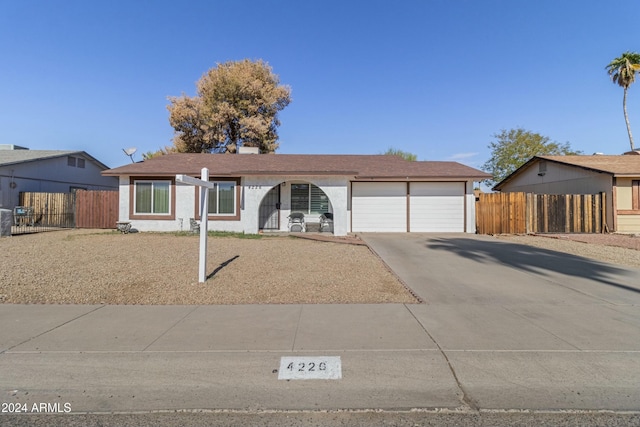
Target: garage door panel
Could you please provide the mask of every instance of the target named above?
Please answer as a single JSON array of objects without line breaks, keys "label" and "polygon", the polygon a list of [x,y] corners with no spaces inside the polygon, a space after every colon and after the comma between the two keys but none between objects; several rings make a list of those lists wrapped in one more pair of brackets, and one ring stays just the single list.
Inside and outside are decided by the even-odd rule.
[{"label": "garage door panel", "polygon": [[417,232],[464,232],[464,183],[456,182],[422,182],[420,183],[411,183],[410,188],[410,231]]},{"label": "garage door panel", "polygon": [[407,216],[406,207],[406,183],[353,183],[352,188],[352,231],[357,232],[405,232]]}]

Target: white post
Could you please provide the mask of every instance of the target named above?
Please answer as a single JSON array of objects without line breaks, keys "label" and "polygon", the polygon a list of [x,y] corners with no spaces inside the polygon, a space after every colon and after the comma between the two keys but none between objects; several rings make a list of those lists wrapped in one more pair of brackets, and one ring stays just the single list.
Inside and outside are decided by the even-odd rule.
[{"label": "white post", "polygon": [[[209,192],[208,186],[200,186],[200,195],[201,207],[200,211],[201,215],[200,234],[199,270],[199,282],[203,284],[206,280],[206,269],[207,247],[208,219],[208,200]],[[205,182],[209,182],[209,170],[206,168],[202,168],[201,173],[201,180]]]},{"label": "white post", "polygon": [[201,173],[201,179],[194,178],[183,174],[176,175],[176,182],[200,187],[200,216],[201,220],[200,229],[200,241],[199,264],[199,282],[203,284],[206,280],[206,265],[207,243],[208,221],[208,189],[214,188],[215,184],[209,182],[209,170],[206,168],[202,168]]}]

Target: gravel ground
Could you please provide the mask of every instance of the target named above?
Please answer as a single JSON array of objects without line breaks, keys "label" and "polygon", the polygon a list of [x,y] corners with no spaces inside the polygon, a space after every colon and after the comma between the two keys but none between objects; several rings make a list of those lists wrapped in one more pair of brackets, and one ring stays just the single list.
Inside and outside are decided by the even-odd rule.
[{"label": "gravel ground", "polygon": [[205,284],[198,284],[198,265],[199,237],[195,235],[177,235],[166,233],[140,233],[128,234],[91,230],[64,230],[0,238],[0,302],[9,303],[132,304],[230,304],[279,303],[414,303],[418,302],[368,247],[306,240],[282,236],[257,239],[244,239],[233,237],[209,237],[208,244],[207,270],[210,275]]},{"label": "gravel ground", "polygon": [[640,268],[640,237],[632,235],[610,234],[550,234],[546,235],[497,235],[496,238],[556,251],[567,253],[610,263]]}]

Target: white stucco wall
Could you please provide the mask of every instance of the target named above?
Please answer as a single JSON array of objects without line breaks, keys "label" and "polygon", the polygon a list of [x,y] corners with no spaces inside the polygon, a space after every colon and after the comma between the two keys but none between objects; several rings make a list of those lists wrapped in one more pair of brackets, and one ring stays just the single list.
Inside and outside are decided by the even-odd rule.
[{"label": "white stucco wall", "polygon": [[476,204],[475,195],[473,191],[474,185],[474,181],[467,181],[465,187],[465,210],[466,214],[465,221],[465,232],[475,234],[476,232],[476,215],[475,208]]},{"label": "white stucco wall", "polygon": [[[348,231],[347,189],[349,181],[346,177],[317,177],[277,176],[267,176],[265,177],[248,177],[243,180],[245,191],[243,217],[243,224],[247,233],[258,233],[258,228],[260,203],[266,194],[276,185],[281,185],[280,231],[287,231],[287,217],[291,213],[290,200],[290,189],[291,183],[310,183],[316,185],[328,196],[334,215],[334,234],[341,236],[346,235]],[[319,221],[314,215],[314,218],[308,218],[309,223]],[[282,186],[283,181],[286,185]]]},{"label": "white stucco wall", "polygon": [[[330,200],[334,215],[334,235],[346,235],[348,230],[347,192],[348,178],[324,177],[267,176],[259,177],[246,177],[241,180],[240,191],[240,220],[209,220],[207,229],[218,231],[242,232],[250,234],[259,233],[259,210],[260,204],[267,193],[276,185],[287,183],[281,190],[280,230],[287,231],[287,217],[290,212],[290,199],[288,191],[291,182],[301,183],[306,182],[314,184],[323,190]],[[175,219],[169,220],[146,220],[130,219],[129,210],[130,191],[129,182],[129,176],[120,176],[119,211],[119,221],[131,221],[132,227],[140,231],[188,231],[190,227],[189,219],[195,217],[195,192],[192,186],[183,184],[177,184],[175,190]]]}]

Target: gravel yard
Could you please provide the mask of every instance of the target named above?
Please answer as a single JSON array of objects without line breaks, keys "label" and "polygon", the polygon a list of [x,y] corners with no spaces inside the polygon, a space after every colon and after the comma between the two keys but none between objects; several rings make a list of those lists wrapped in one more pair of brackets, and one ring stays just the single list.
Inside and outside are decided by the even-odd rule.
[{"label": "gravel yard", "polygon": [[610,234],[550,234],[546,235],[497,235],[496,238],[513,242],[576,255],[610,263],[640,268],[640,237],[632,235]]},{"label": "gravel yard", "polygon": [[0,238],[0,302],[9,303],[132,304],[204,304],[307,303],[414,303],[418,302],[377,256],[365,246],[313,241],[282,236],[245,239],[234,237],[209,237],[207,271],[210,276],[205,284],[198,284],[198,263],[199,237],[195,235],[177,235],[165,233],[139,233],[125,234],[93,230],[64,230]]}]

